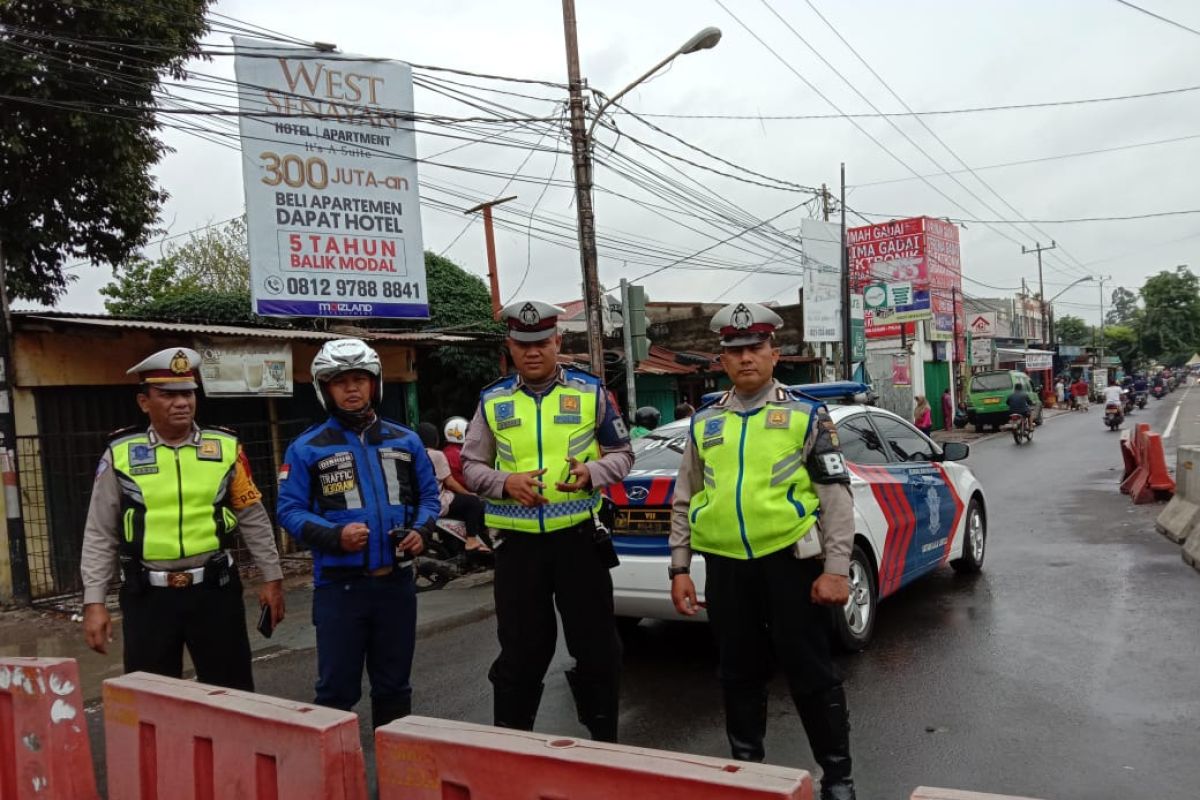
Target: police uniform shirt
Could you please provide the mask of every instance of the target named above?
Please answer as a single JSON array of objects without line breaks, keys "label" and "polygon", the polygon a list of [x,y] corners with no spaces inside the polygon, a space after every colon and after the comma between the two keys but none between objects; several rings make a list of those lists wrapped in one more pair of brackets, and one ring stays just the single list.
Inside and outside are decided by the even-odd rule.
[{"label": "police uniform shirt", "polygon": [[[112,462],[111,451],[107,449],[98,466],[85,527],[81,563],[84,591],[83,604],[105,602],[109,588],[119,575],[117,557],[121,538],[120,489]],[[238,520],[238,529],[265,581],[280,580],[282,575],[272,524],[261,500],[261,495],[252,478],[246,456],[239,443],[239,452],[234,476],[230,484],[230,502]],[[153,570],[172,571],[201,567],[212,554],[200,554],[182,559],[169,561],[143,561],[146,567]],[[160,441],[152,427],[147,431],[154,446],[176,448],[198,446],[200,429],[194,425],[192,438],[176,446]]]},{"label": "police uniform shirt", "polygon": [[[848,574],[854,535],[853,497],[845,484],[825,484],[813,482],[820,501],[820,518],[816,529],[822,546],[825,572],[844,576]],[[672,567],[689,567],[692,556],[689,509],[692,496],[703,487],[703,468],[692,438],[688,436],[674,490],[669,541]],[[759,409],[786,386],[777,380],[752,397],[743,397],[731,389],[720,401],[729,411],[743,413]],[[823,425],[832,425],[827,412],[822,409],[818,414],[813,434],[805,438],[803,459],[806,464],[814,446],[821,438]],[[747,525],[753,526],[752,513]]]},{"label": "police uniform shirt", "polygon": [[[632,468],[634,457],[627,430],[611,403],[609,392],[605,389],[598,394],[596,438],[600,446],[602,458],[586,463],[593,489],[621,481]],[[504,498],[504,483],[509,473],[494,468],[496,457],[496,440],[483,415],[481,407],[477,407],[475,414],[469,426],[462,452],[463,471],[467,487],[481,496],[497,499]],[[531,385],[519,377],[515,388],[527,390],[535,395],[547,393],[555,383],[563,382],[563,372],[560,367],[554,376],[541,385]],[[555,473],[558,465],[547,461],[547,473],[540,480],[546,484]]]}]

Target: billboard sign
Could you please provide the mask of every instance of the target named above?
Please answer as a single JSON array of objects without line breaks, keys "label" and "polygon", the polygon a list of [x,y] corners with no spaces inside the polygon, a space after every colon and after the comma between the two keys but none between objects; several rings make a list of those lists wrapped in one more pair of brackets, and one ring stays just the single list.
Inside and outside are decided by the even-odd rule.
[{"label": "billboard sign", "polygon": [[842,316],[841,311],[842,267],[840,226],[816,220],[802,220],[801,231],[805,272],[803,302],[804,341],[809,342],[840,342],[842,338]]},{"label": "billboard sign", "polygon": [[851,360],[857,362],[866,361],[866,342],[864,297],[860,294],[850,294],[850,336]]},{"label": "billboard sign", "polygon": [[201,354],[200,375],[205,395],[209,397],[256,396],[291,396],[293,392],[292,351],[290,343],[268,341],[243,344],[224,343],[216,345],[197,340],[195,349]]},{"label": "billboard sign", "polygon": [[1053,367],[1053,354],[1049,353],[1027,353],[1025,359],[1026,371],[1040,371],[1051,370]]},{"label": "billboard sign", "polygon": [[429,318],[429,309],[419,208],[411,67],[404,63],[324,52],[308,48],[278,47],[258,40],[235,37],[235,71],[239,86],[239,115],[250,256],[253,312],[265,316]]},{"label": "billboard sign", "polygon": [[996,330],[996,316],[995,312],[984,312],[971,315],[967,327],[968,332],[975,338],[991,338],[995,336]]},{"label": "billboard sign", "polygon": [[907,354],[896,354],[892,356],[892,386],[911,386],[911,375],[910,356]]},{"label": "billboard sign", "polygon": [[976,338],[972,337],[970,341],[970,362],[971,366],[991,367],[994,362],[995,353],[994,340],[990,338]]}]

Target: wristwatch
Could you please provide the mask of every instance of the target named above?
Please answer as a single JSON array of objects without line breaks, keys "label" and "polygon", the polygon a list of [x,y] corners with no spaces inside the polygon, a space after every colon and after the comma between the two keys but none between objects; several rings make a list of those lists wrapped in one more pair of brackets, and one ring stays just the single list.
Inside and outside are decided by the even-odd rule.
[{"label": "wristwatch", "polygon": [[690,567],[686,566],[677,567],[675,566],[668,567],[668,575],[670,580],[679,575],[686,575],[690,574]]}]

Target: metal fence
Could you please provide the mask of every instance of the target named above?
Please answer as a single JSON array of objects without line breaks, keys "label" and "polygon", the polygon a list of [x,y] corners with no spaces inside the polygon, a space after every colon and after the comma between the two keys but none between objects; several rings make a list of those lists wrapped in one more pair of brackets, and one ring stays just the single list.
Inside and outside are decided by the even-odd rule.
[{"label": "metal fence", "polygon": [[[83,592],[79,573],[83,535],[96,467],[105,448],[108,434],[100,431],[66,434],[45,434],[17,437],[17,453],[32,595],[35,602],[66,600]],[[263,495],[263,501],[273,520],[277,491],[277,469],[287,443],[310,424],[312,420],[287,420],[277,422],[274,437],[270,422],[257,421],[234,426],[249,460],[255,481]],[[236,551],[239,563],[250,563],[249,555],[238,539]]]}]

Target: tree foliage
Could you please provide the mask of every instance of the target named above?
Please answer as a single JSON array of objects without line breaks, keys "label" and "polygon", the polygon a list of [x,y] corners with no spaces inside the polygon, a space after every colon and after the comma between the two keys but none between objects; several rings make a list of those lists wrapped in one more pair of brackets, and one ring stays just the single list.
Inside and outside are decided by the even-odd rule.
[{"label": "tree foliage", "polygon": [[1104,348],[1107,355],[1118,356],[1126,370],[1132,370],[1136,368],[1141,360],[1141,354],[1138,338],[1139,334],[1134,327],[1125,325],[1108,325],[1104,333]]},{"label": "tree foliage", "polygon": [[208,29],[204,13],[212,0],[77,0],[67,3],[13,0],[0,3],[0,94],[7,96],[0,119],[0,244],[4,249],[9,295],[52,305],[64,292],[71,277],[63,271],[68,260],[86,260],[96,264],[123,264],[135,257],[153,233],[166,193],[156,184],[151,171],[168,149],[158,138],[153,93],[163,76],[183,78],[185,60],[198,54],[200,40]]},{"label": "tree foliage", "polygon": [[1124,287],[1118,287],[1113,291],[1111,299],[1111,309],[1106,313],[1105,322],[1109,325],[1129,325],[1133,323],[1139,312],[1138,295],[1134,292]]},{"label": "tree foliage", "polygon": [[1139,327],[1141,349],[1147,357],[1172,365],[1182,362],[1200,347],[1200,280],[1185,266],[1179,266],[1173,271],[1164,270],[1146,280],[1140,292],[1144,307]]},{"label": "tree foliage", "polygon": [[1065,315],[1055,320],[1055,329],[1057,337],[1061,343],[1074,346],[1083,346],[1092,344],[1093,333],[1091,327],[1081,318],[1070,315]]}]

